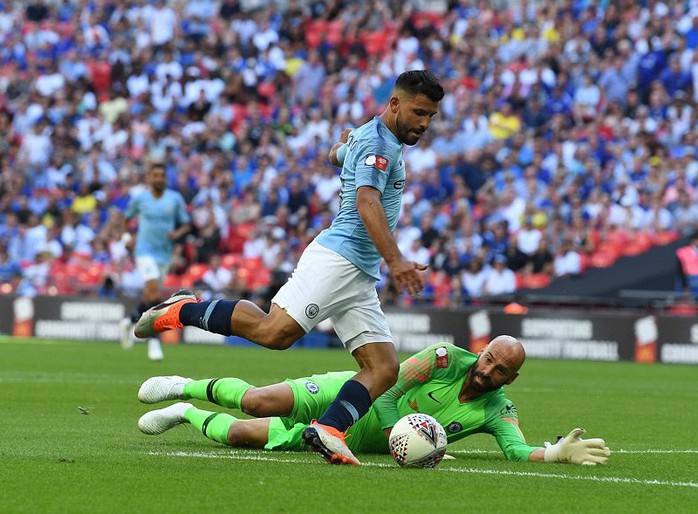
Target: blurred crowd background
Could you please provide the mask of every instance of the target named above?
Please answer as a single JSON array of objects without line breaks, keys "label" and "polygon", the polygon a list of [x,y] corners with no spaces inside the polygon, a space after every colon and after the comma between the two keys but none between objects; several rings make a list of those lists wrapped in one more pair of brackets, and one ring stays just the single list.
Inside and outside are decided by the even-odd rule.
[{"label": "blurred crowd background", "polygon": [[[280,3],[201,0],[0,2],[0,291],[26,294],[89,293],[104,295],[135,294],[142,284],[122,235],[131,230],[122,216],[129,199],[143,190],[148,161],[165,161],[170,185],[186,198],[195,229],[178,243],[166,287],[198,286],[217,294],[242,295],[265,301],[287,279],[305,245],[330,223],[338,208],[339,172],[328,163],[327,152],[345,127],[357,127],[383,110],[396,75],[408,69],[429,69],[441,77],[447,93],[429,131],[416,146],[404,148],[408,172],[403,212],[396,237],[405,256],[431,265],[426,292],[417,301],[442,305],[461,304],[523,288],[542,287],[559,276],[578,275],[591,266],[609,266],[621,255],[633,255],[698,229],[698,2],[645,0],[479,1],[288,1]],[[394,292],[387,277],[379,285],[384,302],[410,302]]]}]

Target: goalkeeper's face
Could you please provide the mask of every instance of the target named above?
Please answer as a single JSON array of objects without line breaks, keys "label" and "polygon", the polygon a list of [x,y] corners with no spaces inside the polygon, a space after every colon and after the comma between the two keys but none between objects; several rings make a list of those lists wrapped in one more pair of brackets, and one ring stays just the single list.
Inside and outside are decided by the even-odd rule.
[{"label": "goalkeeper's face", "polygon": [[512,374],[507,370],[495,365],[490,355],[486,352],[479,356],[477,360],[470,370],[470,387],[474,390],[480,393],[484,393],[495,390],[513,381]]},{"label": "goalkeeper's face", "polygon": [[468,381],[470,388],[480,393],[492,391],[513,382],[518,375],[518,371],[523,363],[525,356],[519,342],[508,336],[501,336],[491,342],[480,354],[468,373]]}]

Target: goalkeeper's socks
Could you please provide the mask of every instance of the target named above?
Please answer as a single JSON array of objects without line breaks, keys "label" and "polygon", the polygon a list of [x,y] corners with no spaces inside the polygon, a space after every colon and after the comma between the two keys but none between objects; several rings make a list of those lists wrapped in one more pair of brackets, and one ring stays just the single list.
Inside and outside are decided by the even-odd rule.
[{"label": "goalkeeper's socks", "polygon": [[372,404],[369,392],[364,385],[355,380],[348,380],[342,387],[333,401],[322,416],[316,421],[320,424],[327,425],[335,428],[341,432],[345,431],[367,413]]},{"label": "goalkeeper's socks", "polygon": [[247,391],[254,386],[242,380],[237,378],[217,378],[213,379],[195,380],[184,385],[184,394],[189,398],[209,401],[220,406],[241,410],[241,405],[242,399]]},{"label": "goalkeeper's socks", "polygon": [[231,324],[231,317],[234,309],[238,301],[218,300],[194,303],[193,301],[182,306],[179,315],[180,322],[185,326],[195,326],[204,330],[226,336],[232,335]]},{"label": "goalkeeper's socks", "polygon": [[230,428],[233,423],[239,420],[235,417],[225,413],[220,413],[203,410],[195,407],[191,407],[184,412],[184,417],[188,422],[199,430],[206,437],[217,442],[229,445],[227,437]]}]

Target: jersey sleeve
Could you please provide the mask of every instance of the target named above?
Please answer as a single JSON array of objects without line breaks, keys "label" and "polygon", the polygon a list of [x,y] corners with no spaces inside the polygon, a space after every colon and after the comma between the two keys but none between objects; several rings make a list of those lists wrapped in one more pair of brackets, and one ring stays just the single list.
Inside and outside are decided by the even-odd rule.
[{"label": "jersey sleeve", "polygon": [[355,181],[357,190],[363,186],[369,186],[375,188],[383,194],[389,177],[390,167],[394,165],[390,149],[384,142],[377,138],[358,143],[356,151]]},{"label": "jersey sleeve", "polygon": [[416,386],[427,382],[433,378],[437,370],[438,350],[444,346],[436,344],[412,356],[401,364],[396,384],[376,400],[373,407],[377,416],[382,430],[392,427],[400,419],[397,402],[407,391]]},{"label": "jersey sleeve", "polygon": [[487,420],[486,432],[493,434],[496,439],[497,443],[503,452],[507,460],[514,461],[527,461],[531,452],[538,448],[527,444],[524,436],[519,427],[519,423],[517,410],[513,403],[506,399],[491,406],[491,412]]},{"label": "jersey sleeve", "polygon": [[339,147],[339,148],[336,153],[336,157],[341,166],[344,162],[348,151],[348,144],[344,144]]}]

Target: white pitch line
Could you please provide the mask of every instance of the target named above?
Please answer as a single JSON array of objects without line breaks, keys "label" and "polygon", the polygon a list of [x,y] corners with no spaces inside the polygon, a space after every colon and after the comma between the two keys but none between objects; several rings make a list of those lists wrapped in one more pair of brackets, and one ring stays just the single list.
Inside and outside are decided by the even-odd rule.
[{"label": "white pitch line", "polygon": [[[656,480],[648,480],[625,477],[607,477],[557,474],[534,472],[499,470],[468,468],[450,468],[438,467],[433,471],[444,472],[474,474],[495,475],[529,477],[587,481],[637,485],[650,485],[678,487],[698,488],[698,483]],[[148,454],[155,456],[184,457],[193,457],[271,462],[284,463],[309,464],[307,460],[291,459],[283,459],[260,455],[230,454],[195,452],[160,452],[152,451]],[[368,467],[389,468],[396,468],[396,466],[389,464],[365,462],[361,465]]]},{"label": "white pitch line", "polygon": [[[698,454],[698,449],[658,449],[636,450],[612,449],[612,454]],[[501,451],[493,450],[481,450],[475,449],[473,450],[460,450],[448,451],[449,454],[459,455],[488,454],[498,455],[502,453]]]}]

